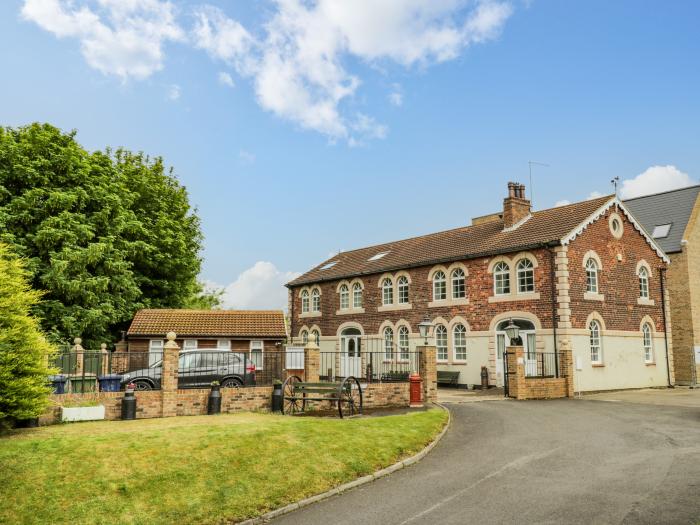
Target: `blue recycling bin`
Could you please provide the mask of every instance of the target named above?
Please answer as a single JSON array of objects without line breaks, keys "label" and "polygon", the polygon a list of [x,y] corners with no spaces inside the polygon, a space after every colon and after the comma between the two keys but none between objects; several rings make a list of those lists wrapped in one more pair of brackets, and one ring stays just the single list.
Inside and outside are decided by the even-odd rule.
[{"label": "blue recycling bin", "polygon": [[66,391],[66,386],[68,379],[68,375],[53,375],[48,377],[50,383],[54,394],[64,394]]},{"label": "blue recycling bin", "polygon": [[99,376],[98,379],[100,391],[105,392],[116,392],[120,391],[121,376],[117,374],[111,374],[109,375]]}]

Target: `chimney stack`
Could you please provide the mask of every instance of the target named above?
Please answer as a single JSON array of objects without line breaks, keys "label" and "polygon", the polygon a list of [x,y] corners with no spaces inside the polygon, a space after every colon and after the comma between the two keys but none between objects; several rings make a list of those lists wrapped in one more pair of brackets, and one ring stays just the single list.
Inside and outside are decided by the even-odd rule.
[{"label": "chimney stack", "polygon": [[508,196],[504,201],[503,216],[504,228],[511,228],[530,215],[531,208],[531,204],[525,195],[525,185],[513,182],[508,182]]}]

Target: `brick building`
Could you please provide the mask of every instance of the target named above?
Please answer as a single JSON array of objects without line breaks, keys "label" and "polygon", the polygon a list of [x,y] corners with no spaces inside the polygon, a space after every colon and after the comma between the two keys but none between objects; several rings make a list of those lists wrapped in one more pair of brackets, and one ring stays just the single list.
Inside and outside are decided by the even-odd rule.
[{"label": "brick building", "polygon": [[674,367],[676,383],[683,385],[696,385],[700,371],[700,279],[700,191],[700,184],[686,188],[633,199],[624,202],[627,207],[668,255],[671,261],[669,268],[667,281],[670,298],[670,309],[673,326],[672,337],[674,352]]},{"label": "brick building", "polygon": [[503,385],[503,351],[510,344],[504,328],[511,320],[520,327],[528,374],[554,373],[563,353],[573,352],[575,390],[584,391],[666,385],[672,382],[672,349],[665,336],[671,321],[665,315],[660,283],[667,265],[667,257],[614,195],[533,213],[523,185],[510,183],[501,212],[474,219],[471,226],[340,253],[288,283],[292,337],[302,340],[317,336],[322,352],[336,352],[347,371],[365,350],[382,349],[387,360],[400,358],[421,344],[417,325],[427,316],[432,323],[438,370],[459,371],[459,385],[479,385],[482,365],[487,367],[490,384]]},{"label": "brick building", "polygon": [[137,312],[127,332],[127,342],[128,352],[150,352],[156,360],[160,359],[164,346],[166,333],[173,331],[178,335],[177,343],[182,351],[199,350],[229,350],[239,353],[249,353],[256,364],[262,365],[265,351],[279,351],[287,336],[283,311],[205,310],[161,309],[144,309]]}]

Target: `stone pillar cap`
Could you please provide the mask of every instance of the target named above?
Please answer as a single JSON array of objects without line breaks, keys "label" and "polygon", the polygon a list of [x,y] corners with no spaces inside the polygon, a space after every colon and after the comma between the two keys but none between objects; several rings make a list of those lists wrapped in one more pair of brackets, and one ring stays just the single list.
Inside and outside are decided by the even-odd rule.
[{"label": "stone pillar cap", "polygon": [[173,331],[171,331],[166,334],[166,339],[169,341],[175,341],[176,337],[177,337],[175,332]]}]

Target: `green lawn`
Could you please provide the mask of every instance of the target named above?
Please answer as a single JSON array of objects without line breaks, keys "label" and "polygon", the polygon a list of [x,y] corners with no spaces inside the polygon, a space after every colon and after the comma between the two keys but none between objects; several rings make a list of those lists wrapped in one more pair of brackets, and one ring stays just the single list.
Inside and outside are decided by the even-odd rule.
[{"label": "green lawn", "polygon": [[304,498],[389,465],[420,450],[441,430],[447,418],[442,410],[432,410],[388,417],[343,420],[327,418],[295,418],[275,415],[249,414],[70,424],[19,431],[0,437],[0,484],[2,496],[0,523],[217,523],[251,517]]}]

